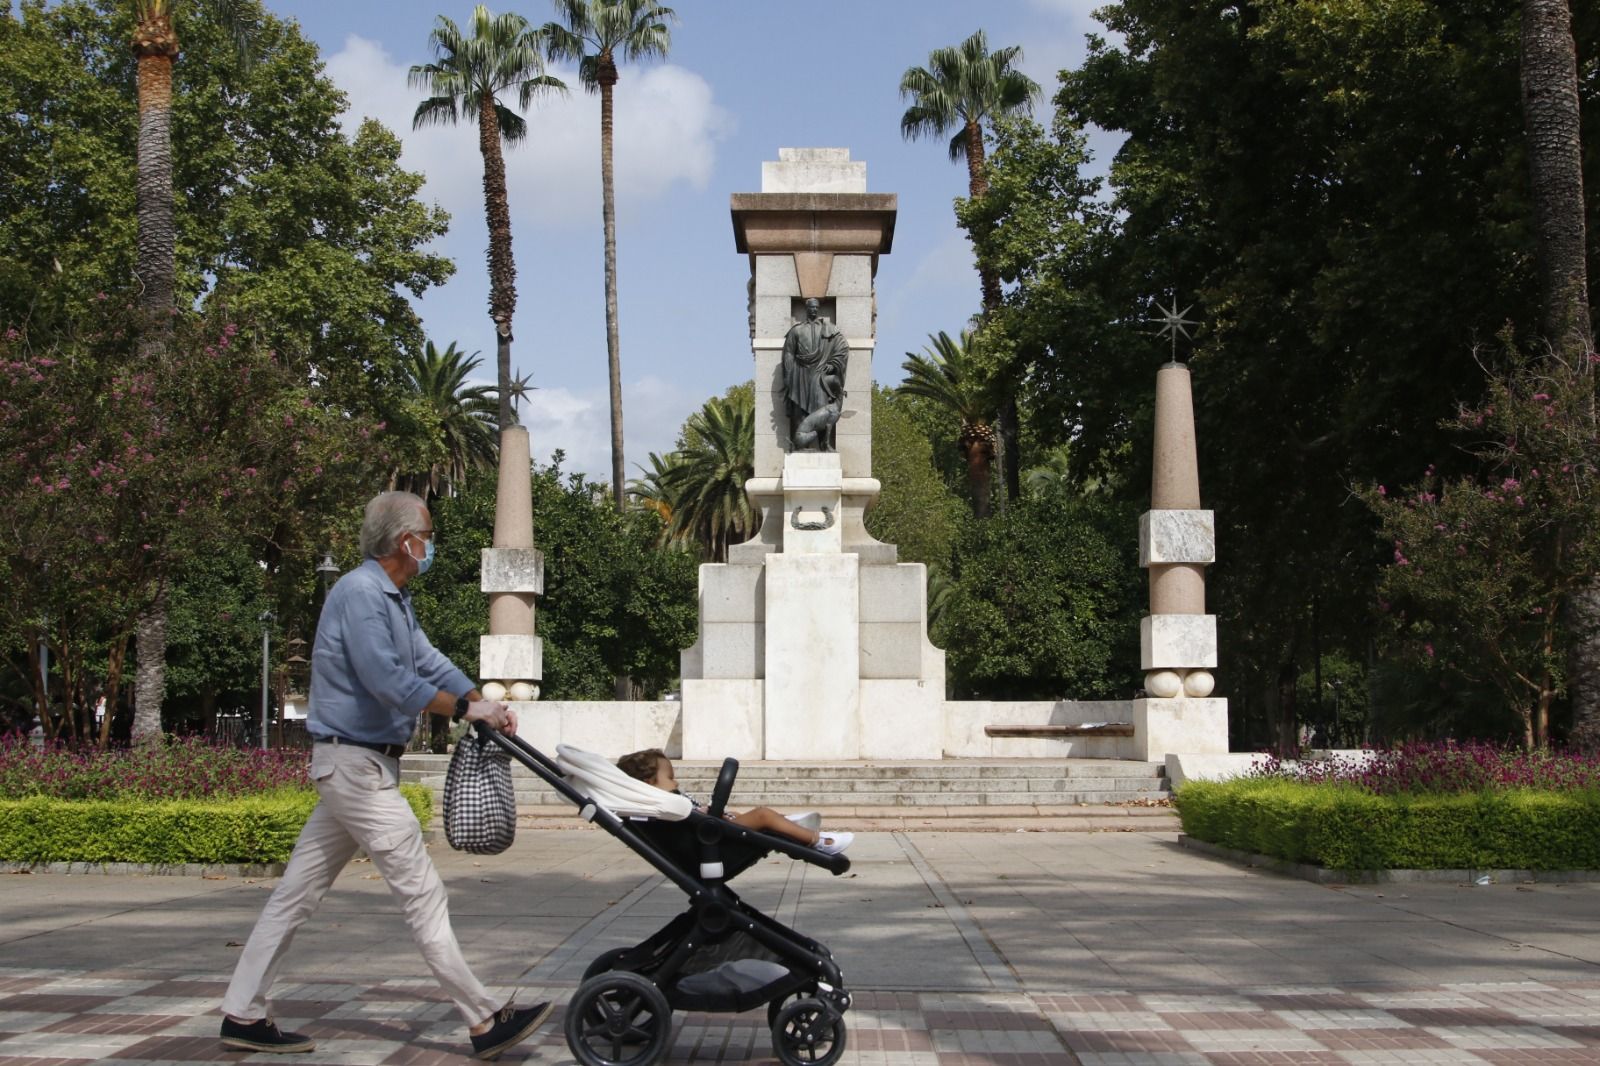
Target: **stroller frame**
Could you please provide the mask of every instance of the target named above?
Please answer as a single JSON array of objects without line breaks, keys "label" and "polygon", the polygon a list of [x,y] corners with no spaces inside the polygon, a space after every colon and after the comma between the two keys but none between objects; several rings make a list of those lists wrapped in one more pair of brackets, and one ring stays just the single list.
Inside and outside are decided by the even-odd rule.
[{"label": "stroller frame", "polygon": [[[617,815],[569,781],[556,762],[520,737],[501,734],[478,724],[477,737],[495,743],[579,809],[580,815],[622,842],[685,893],[690,907],[638,946],[607,951],[592,962],[566,1010],[565,1031],[569,1048],[584,1066],[654,1066],[670,1049],[673,1009],[723,1013],[742,1012],[765,1003],[775,1052],[784,1066],[834,1066],[847,1043],[844,1015],[852,1002],[841,973],[825,946],[787,927],[741,900],[726,882],[773,850],[841,875],[851,867],[845,855],[829,855],[789,839],[737,825],[723,815],[737,775],[738,761],[724,759],[708,809],[692,811],[682,823]],[[709,979],[685,984],[681,980],[703,974]],[[760,960],[738,964],[750,954],[760,954]]]}]

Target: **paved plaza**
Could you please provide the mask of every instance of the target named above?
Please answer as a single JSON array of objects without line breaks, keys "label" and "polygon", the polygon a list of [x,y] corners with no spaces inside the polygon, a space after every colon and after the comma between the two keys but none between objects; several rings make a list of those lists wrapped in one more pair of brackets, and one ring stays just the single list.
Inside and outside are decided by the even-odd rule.
[{"label": "paved plaza", "polygon": [[[1142,1064],[1600,1063],[1600,883],[1318,886],[1184,850],[1173,832],[1048,833],[935,831],[861,833],[850,852],[855,868],[842,878],[778,857],[750,869],[735,884],[745,899],[830,946],[855,996],[843,1066],[1026,1066]],[[44,874],[0,874],[0,1065],[241,1061],[418,1065],[467,1061],[465,1031],[431,980],[372,866],[353,863],[293,947],[275,998],[279,1021],[319,1041],[310,1056],[249,1056],[220,1050],[217,1005],[238,950],[273,883],[270,879]],[[456,930],[481,977],[526,1002],[549,996],[565,1003],[589,960],[602,950],[639,941],[683,907],[683,896],[619,843],[593,828],[525,830],[508,854],[478,859],[432,845],[450,889]],[[761,1011],[737,1015],[679,1014],[670,1062],[775,1062]],[[502,1062],[571,1063],[558,1015],[542,1033]]]}]

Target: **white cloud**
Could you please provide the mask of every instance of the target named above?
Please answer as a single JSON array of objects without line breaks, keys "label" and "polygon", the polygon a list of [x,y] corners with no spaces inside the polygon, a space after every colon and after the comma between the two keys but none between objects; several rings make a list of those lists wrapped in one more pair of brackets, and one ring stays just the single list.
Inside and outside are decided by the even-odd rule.
[{"label": "white cloud", "polygon": [[[535,389],[521,415],[529,430],[532,455],[539,464],[547,464],[556,448],[565,451],[564,472],[582,471],[591,480],[609,483],[611,467],[609,405],[607,389],[577,390],[558,387]],[[677,385],[651,375],[624,382],[625,467],[628,479],[637,477],[650,452],[664,453],[672,449],[683,422],[707,397],[690,395]]]},{"label": "white cloud", "polygon": [[[732,132],[732,117],[714,102],[710,86],[696,74],[671,65],[626,69],[616,95],[616,187],[620,208],[661,197],[677,184],[703,189],[711,175],[717,144]],[[351,99],[344,121],[349,129],[368,116],[393,129],[404,143],[403,165],[423,172],[428,180],[422,195],[450,210],[456,228],[473,219],[482,227],[482,164],[473,130],[459,125],[412,130],[412,116],[424,93],[407,86],[409,64],[398,61],[374,41],[352,34],[326,64],[327,74]],[[550,69],[573,89],[567,96],[546,96],[530,104],[528,138],[504,151],[514,230],[518,222],[560,226],[591,225],[599,212],[599,98],[582,90],[574,69]]]}]

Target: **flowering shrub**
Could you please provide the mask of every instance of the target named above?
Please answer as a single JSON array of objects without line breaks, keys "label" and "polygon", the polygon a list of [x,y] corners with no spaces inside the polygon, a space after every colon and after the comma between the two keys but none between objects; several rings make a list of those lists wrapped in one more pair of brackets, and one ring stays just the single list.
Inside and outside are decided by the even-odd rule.
[{"label": "flowering shrub", "polygon": [[1262,757],[1245,777],[1286,779],[1318,784],[1349,785],[1379,796],[1465,793],[1519,789],[1561,791],[1600,787],[1600,756],[1548,751],[1543,749],[1511,751],[1483,743],[1409,743],[1393,750],[1363,752],[1361,757],[1285,763],[1275,757]]},{"label": "flowering shrub", "polygon": [[80,800],[144,799],[149,800],[212,799],[259,794],[286,787],[308,787],[308,755],[305,751],[242,749],[225,747],[194,739],[178,739],[128,750],[75,752],[59,747],[34,748],[24,736],[13,734],[0,737],[0,800],[36,796]]},{"label": "flowering shrub", "polygon": [[1478,468],[1472,477],[1445,478],[1430,464],[1416,483],[1397,490],[1377,484],[1359,492],[1378,520],[1386,541],[1381,604],[1396,643],[1427,665],[1452,671],[1481,686],[1492,686],[1520,720],[1525,748],[1548,743],[1550,708],[1565,689],[1563,662],[1571,634],[1563,627],[1561,606],[1573,589],[1586,587],[1600,566],[1600,437],[1595,433],[1595,370],[1600,357],[1590,352],[1569,363],[1554,355],[1537,360],[1509,351],[1504,369],[1490,372],[1485,403],[1460,409],[1452,423]]}]

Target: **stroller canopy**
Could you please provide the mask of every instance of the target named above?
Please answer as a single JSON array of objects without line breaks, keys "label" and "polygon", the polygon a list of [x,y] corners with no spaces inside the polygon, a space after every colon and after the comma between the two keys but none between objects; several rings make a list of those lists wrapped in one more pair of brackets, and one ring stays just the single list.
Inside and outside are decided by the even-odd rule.
[{"label": "stroller canopy", "polygon": [[680,822],[692,812],[694,806],[687,797],[669,792],[629,776],[610,761],[594,753],[566,745],[557,745],[557,766],[573,785],[603,807],[619,817],[643,817]]}]

